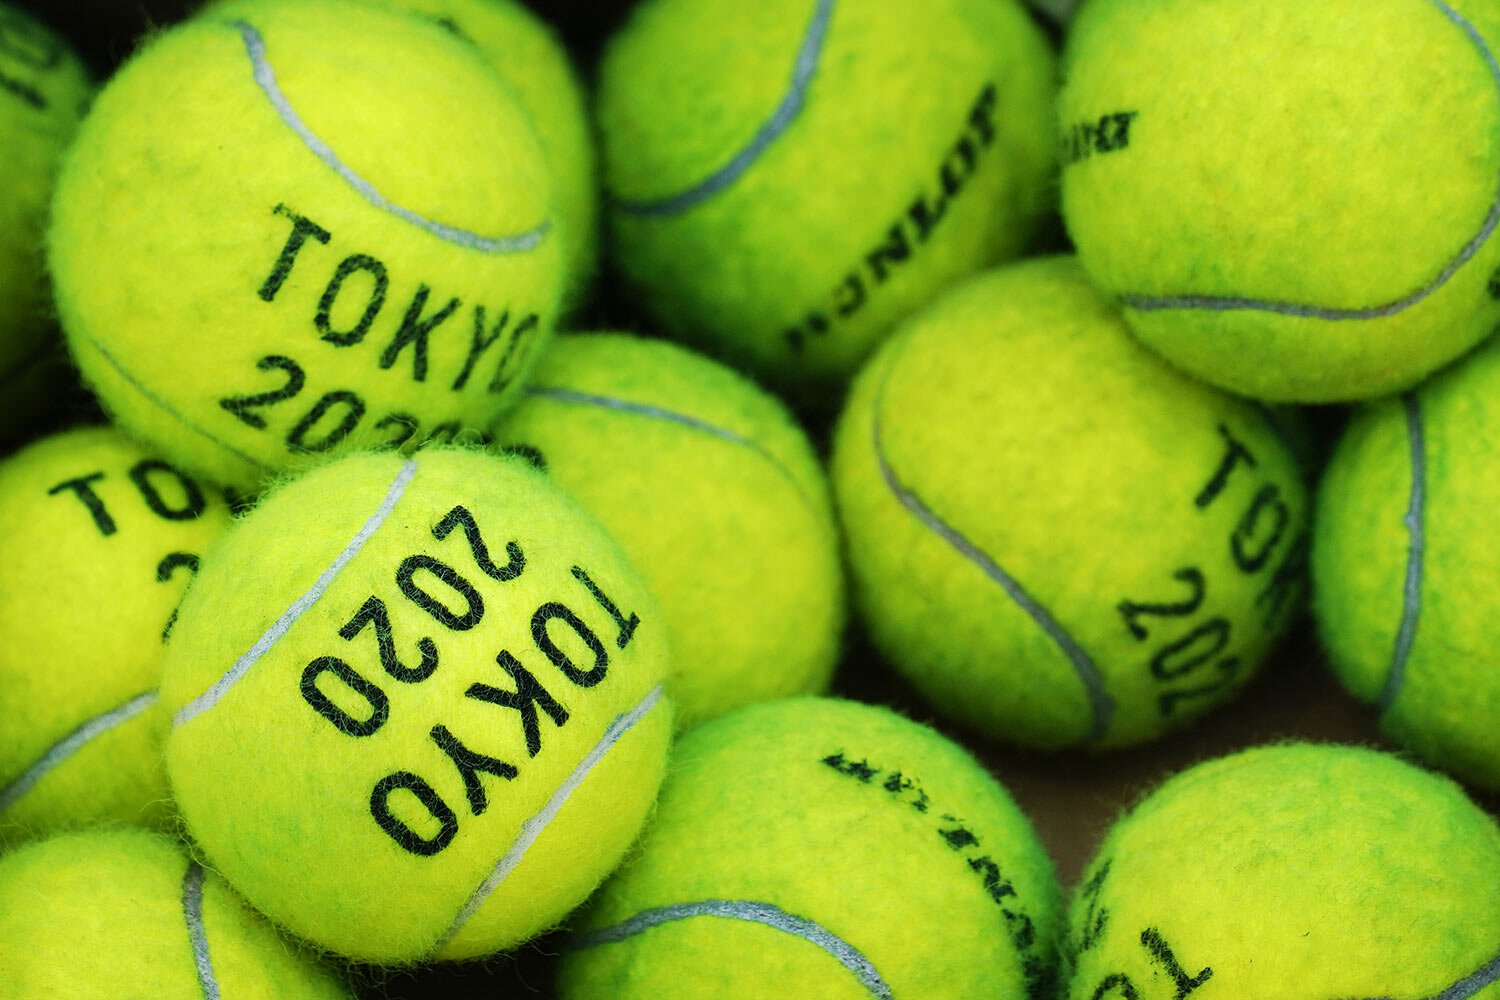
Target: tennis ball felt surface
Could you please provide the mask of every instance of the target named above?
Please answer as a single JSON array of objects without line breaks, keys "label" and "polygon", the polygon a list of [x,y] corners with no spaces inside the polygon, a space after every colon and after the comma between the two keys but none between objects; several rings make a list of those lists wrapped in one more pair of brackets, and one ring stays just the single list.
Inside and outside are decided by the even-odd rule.
[{"label": "tennis ball felt surface", "polygon": [[61,152],[75,131],[92,89],[88,75],[79,58],[61,38],[19,8],[0,2],[0,79],[0,142],[7,151],[0,168],[0,247],[0,401],[0,409],[9,409],[13,380],[50,347],[49,307],[44,276],[42,244],[46,213]]},{"label": "tennis ball felt surface", "polygon": [[1340,442],[1320,489],[1313,550],[1314,604],[1319,630],[1336,672],[1350,692],[1378,707],[1384,731],[1425,758],[1487,788],[1500,788],[1500,736],[1492,721],[1500,710],[1499,601],[1493,584],[1500,569],[1500,542],[1487,527],[1500,496],[1500,415],[1494,402],[1500,392],[1500,353],[1488,345],[1410,393],[1369,404],[1356,415]]},{"label": "tennis ball felt surface", "polygon": [[333,952],[382,964],[478,956],[517,944],[560,920],[616,865],[644,821],[662,776],[672,720],[660,687],[667,668],[664,623],[634,571],[597,523],[524,461],[457,449],[425,449],[409,462],[394,456],[352,456],[317,469],[274,492],[216,545],[180,613],[165,665],[161,703],[174,717],[166,755],[172,789],[189,830],[218,870],[270,918]]},{"label": "tennis ball felt surface", "polygon": [[1071,907],[1068,949],[1073,965],[1069,999],[1187,997],[1197,1000],[1278,1000],[1295,996],[1491,1000],[1500,994],[1500,914],[1493,902],[1500,887],[1500,829],[1451,781],[1376,751],[1352,747],[1294,744],[1259,748],[1199,765],[1170,780],[1117,823],[1086,872]]},{"label": "tennis ball felt surface", "polygon": [[1493,233],[1500,210],[1500,11],[1484,0],[1394,0],[1390,2],[1274,0],[1250,6],[1227,0],[1097,0],[1083,9],[1070,32],[1059,113],[1064,135],[1062,207],[1081,261],[1098,286],[1124,302],[1127,322],[1140,338],[1190,373],[1245,395],[1283,401],[1320,402],[1372,397],[1410,386],[1489,335],[1500,320],[1494,275],[1500,266],[1500,241]]},{"label": "tennis ball felt surface", "polygon": [[271,473],[314,456],[366,446],[391,448],[453,438],[465,427],[487,425],[513,397],[552,326],[563,270],[545,160],[527,114],[475,49],[440,26],[375,6],[338,0],[230,2],[154,37],[104,88],[64,165],[55,200],[48,254],[69,344],[86,379],[120,423],[208,479],[247,490]]},{"label": "tennis ball felt surface", "polygon": [[956,279],[1022,251],[1044,206],[1054,163],[1054,60],[1041,32],[1015,0],[944,0],[916,5],[898,0],[777,0],[728,8],[711,0],[655,0],[639,5],[607,50],[600,71],[598,105],[604,185],[610,197],[609,238],[628,289],[661,327],[790,389],[803,390],[843,380],[896,322]]},{"label": "tennis ball felt surface", "polygon": [[568,1000],[770,995],[866,1000],[872,997],[987,997],[1040,1000],[1053,995],[1053,953],[1062,931],[1060,894],[1051,865],[1030,824],[1006,791],[961,748],[935,732],[885,709],[841,700],[804,697],[750,706],[698,727],[680,738],[658,810],[635,858],[612,877],[574,924],[559,973],[559,994]]},{"label": "tennis ball felt surface", "polygon": [[257,1000],[333,1000],[350,995],[332,972],[282,938],[264,919],[250,910],[222,879],[199,866],[168,838],[142,830],[71,834],[29,845],[0,859],[0,999],[13,1000],[55,997],[97,1000],[150,996],[155,1000],[199,1000],[206,996]]},{"label": "tennis ball felt surface", "polygon": [[438,21],[463,38],[472,42],[516,93],[531,118],[553,177],[557,220],[573,298],[580,297],[595,271],[598,248],[598,173],[591,119],[584,88],[565,48],[551,26],[516,0],[379,0]]},{"label": "tennis ball felt surface", "polygon": [[167,720],[154,705],[167,628],[204,551],[229,525],[229,513],[224,498],[107,427],[57,433],[0,462],[0,628],[7,639],[0,647],[0,713],[8,720],[0,730],[0,830],[34,832],[100,822],[153,824],[162,821],[169,795],[160,758]]},{"label": "tennis ball felt surface", "polygon": [[562,336],[548,351],[519,405],[494,430],[496,443],[533,459],[595,515],[621,544],[657,596],[671,634],[674,668],[670,685],[682,727],[748,702],[827,689],[838,656],[845,606],[839,551],[827,480],[809,441],[780,402],[731,370],[672,344],[615,334]]},{"label": "tennis ball felt surface", "polygon": [[1225,701],[1252,675],[1300,602],[1305,554],[1306,492],[1294,459],[1261,409],[1185,378],[1138,344],[1070,257],[1037,259],[982,276],[933,304],[885,345],[856,381],[836,435],[832,481],[845,530],[857,604],[878,649],[942,711],[992,736],[1040,747],[1125,745],[1154,737]]}]

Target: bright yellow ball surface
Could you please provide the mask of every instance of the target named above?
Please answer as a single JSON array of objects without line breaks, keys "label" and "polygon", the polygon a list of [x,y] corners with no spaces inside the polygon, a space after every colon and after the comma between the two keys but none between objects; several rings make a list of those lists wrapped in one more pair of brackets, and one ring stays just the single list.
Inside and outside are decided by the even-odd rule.
[{"label": "bright yellow ball surface", "polygon": [[1489,0],[1262,0],[1095,0],[1082,8],[1069,33],[1059,111],[1063,140],[1062,202],[1067,225],[1083,264],[1098,287],[1122,301],[1132,331],[1176,366],[1239,394],[1282,402],[1330,402],[1376,397],[1411,386],[1487,337],[1500,321],[1500,237],[1500,11]]},{"label": "bright yellow ball surface", "polygon": [[559,229],[569,273],[570,298],[575,300],[584,294],[597,266],[599,194],[592,121],[585,90],[565,48],[553,29],[519,0],[377,0],[429,17],[473,43],[517,94],[534,125],[554,181]]},{"label": "bright yellow ball surface", "polygon": [[827,689],[838,657],[845,617],[843,578],[827,480],[810,442],[780,402],[735,372],[674,344],[614,334],[562,336],[553,344],[521,402],[495,429],[495,442],[540,464],[552,479],[579,499],[619,541],[660,601],[672,638],[674,668],[670,685],[681,726],[688,726],[748,702]]},{"label": "bright yellow ball surface", "polygon": [[567,1000],[695,1000],[702,997],[791,996],[847,1000],[912,997],[954,1000],[979,996],[1017,1000],[1053,996],[1055,950],[1062,931],[1061,900],[1051,861],[1008,793],[963,749],[934,731],[877,706],[806,696],[746,707],[685,733],[674,750],[674,767],[637,857],[610,879],[576,921],[559,972],[559,995]]},{"label": "bright yellow ball surface", "polygon": [[0,463],[0,635],[0,715],[9,721],[0,728],[0,831],[33,833],[91,823],[158,823],[164,818],[169,797],[160,757],[166,725],[155,704],[168,627],[205,550],[230,524],[225,498],[107,427],[63,432],[35,443]]},{"label": "bright yellow ball surface", "polygon": [[833,476],[860,613],[880,651],[940,709],[994,737],[1040,747],[1117,746],[1141,742],[1185,724],[1233,696],[1257,669],[1298,608],[1303,592],[1308,496],[1295,460],[1264,409],[1188,379],[1140,345],[1070,257],[1036,259],[980,276],[921,312],[884,346],[855,382],[835,440]]},{"label": "bright yellow ball surface", "polygon": [[339,955],[385,964],[480,956],[518,944],[561,920],[621,860],[656,797],[673,723],[661,685],[668,668],[665,626],[652,599],[613,541],[579,506],[523,461],[456,449],[425,449],[413,459],[363,454],[332,462],[276,490],[214,547],[181,610],[163,671],[162,704],[174,716],[166,760],[173,791],[188,829],[218,870],[270,918]]},{"label": "bright yellow ball surface", "polygon": [[67,339],[87,380],[116,420],[204,478],[248,491],[280,469],[358,447],[406,448],[489,424],[514,397],[554,322],[563,274],[549,171],[528,115],[479,54],[440,26],[371,5],[332,0],[226,3],[152,38],[103,89],[64,165],[55,200],[49,256]]},{"label": "bright yellow ball surface", "polygon": [[341,1000],[350,994],[333,972],[280,936],[218,876],[204,870],[167,837],[142,831],[77,833],[30,845],[0,859],[0,1000],[35,1000],[46,997],[67,997],[73,1000],[118,1000],[123,997],[150,997],[154,1000],[202,1000],[205,996],[251,1000]]},{"label": "bright yellow ball surface", "polygon": [[1334,671],[1353,695],[1377,707],[1384,732],[1423,758],[1485,788],[1500,789],[1500,732],[1493,722],[1500,710],[1500,601],[1494,583],[1500,573],[1500,538],[1487,527],[1500,500],[1500,448],[1493,400],[1500,397],[1500,344],[1489,344],[1409,393],[1368,404],[1357,412],[1336,449],[1320,488],[1313,548],[1314,611]]},{"label": "bright yellow ball surface", "polygon": [[1410,765],[1392,755],[1355,747],[1289,744],[1261,747],[1193,767],[1165,783],[1117,824],[1086,871],[1071,907],[1068,945],[1073,969],[1068,1000],[1185,997],[1195,1000],[1283,1000],[1291,996],[1492,1000],[1500,994],[1500,913],[1493,904],[1500,887],[1500,829],[1454,782]]},{"label": "bright yellow ball surface", "polygon": [[1022,252],[1048,202],[1055,159],[1055,58],[1042,32],[1016,0],[767,0],[743,5],[701,0],[652,0],[639,4],[605,51],[599,75],[598,114],[610,244],[627,289],[662,329],[800,395],[836,391],[895,324],[960,278]]}]

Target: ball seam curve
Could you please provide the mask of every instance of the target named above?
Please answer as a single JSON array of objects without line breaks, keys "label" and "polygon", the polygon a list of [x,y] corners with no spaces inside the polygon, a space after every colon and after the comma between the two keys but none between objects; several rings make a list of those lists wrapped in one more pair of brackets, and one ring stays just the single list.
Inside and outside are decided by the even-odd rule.
[{"label": "ball seam curve", "polygon": [[750,900],[710,899],[696,902],[674,904],[643,910],[619,924],[573,936],[565,946],[571,951],[618,942],[664,924],[693,917],[715,917],[758,923],[800,938],[821,949],[845,967],[875,1000],[893,1000],[893,992],[869,958],[851,944],[822,925],[768,903]]},{"label": "ball seam curve", "polygon": [[[1183,294],[1177,295],[1147,295],[1130,293],[1119,295],[1125,307],[1141,312],[1188,310],[1223,312],[1252,311],[1299,318],[1333,321],[1364,321],[1394,316],[1420,303],[1444,287],[1479,251],[1500,225],[1500,184],[1480,229],[1447,264],[1432,282],[1391,302],[1369,307],[1353,308],[1335,308],[1297,302],[1253,299],[1246,297]],[[1437,9],[1467,36],[1479,53],[1500,97],[1500,62],[1487,42],[1474,25],[1443,0],[1425,0]]]},{"label": "ball seam curve", "polygon": [[491,255],[532,252],[547,237],[552,223],[545,218],[532,229],[512,235],[489,237],[430,219],[385,197],[373,185],[344,162],[333,149],[304,122],[280,87],[263,38],[254,26],[243,20],[226,22],[239,31],[251,64],[253,79],[282,121],[309,151],[377,209],[397,217],[444,241],[472,250]]},{"label": "ball seam curve", "polygon": [[683,213],[731,187],[786,133],[805,106],[808,92],[817,70],[835,4],[833,0],[817,0],[817,4],[794,60],[792,78],[776,109],[745,146],[735,152],[725,164],[687,189],[671,196],[637,200],[612,197],[612,205],[623,213],[645,217],[669,216]]}]

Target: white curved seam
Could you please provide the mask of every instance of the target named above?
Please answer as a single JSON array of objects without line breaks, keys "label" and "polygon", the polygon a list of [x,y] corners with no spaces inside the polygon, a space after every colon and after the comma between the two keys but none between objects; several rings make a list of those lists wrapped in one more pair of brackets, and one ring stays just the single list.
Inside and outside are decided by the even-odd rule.
[{"label": "white curved seam", "polygon": [[55,743],[30,766],[8,785],[0,788],[0,814],[9,808],[51,771],[71,757],[91,741],[106,732],[140,715],[157,700],[157,691],[151,690],[135,696],[121,704],[84,722],[62,739]]},{"label": "white curved seam", "polygon": [[763,924],[807,941],[827,953],[852,973],[874,1000],[893,1000],[893,993],[871,960],[850,943],[818,923],[790,913],[772,904],[749,900],[710,899],[696,902],[669,905],[641,911],[622,923],[577,936],[568,943],[569,948],[578,949],[617,942],[661,925],[683,919],[708,916]]},{"label": "white curved seam", "polygon": [[615,717],[597,743],[553,793],[541,810],[524,822],[511,846],[495,865],[490,873],[471,895],[452,922],[432,947],[430,954],[435,954],[454,938],[490,896],[518,865],[570,797],[621,738],[648,714],[659,702],[663,693],[662,685],[653,688],[629,711]]},{"label": "white curved seam", "polygon": [[175,712],[173,718],[174,727],[182,725],[215,706],[240,679],[285,635],[301,616],[320,599],[340,572],[354,559],[387,519],[417,471],[415,461],[407,461],[402,466],[379,506],[334,560],[319,576],[308,590],[292,604],[259,638],[210,688]]},{"label": "white curved seam", "polygon": [[551,228],[551,222],[545,219],[532,229],[518,234],[494,237],[485,236],[432,220],[385,197],[368,181],[343,162],[336,152],[305,123],[279,86],[274,69],[267,54],[265,41],[256,28],[247,22],[236,20],[228,23],[240,31],[252,68],[253,78],[286,126],[298,137],[309,150],[375,207],[400,218],[447,242],[489,254],[505,254],[531,252],[540,244]]}]

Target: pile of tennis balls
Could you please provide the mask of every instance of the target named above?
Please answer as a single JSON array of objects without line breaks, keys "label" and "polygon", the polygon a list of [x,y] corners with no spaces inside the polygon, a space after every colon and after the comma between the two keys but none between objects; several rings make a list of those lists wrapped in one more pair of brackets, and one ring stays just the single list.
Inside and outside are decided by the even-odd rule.
[{"label": "pile of tennis balls", "polygon": [[[533,950],[567,1000],[734,997],[1069,1000],[1500,999],[1500,825],[1469,796],[1500,789],[1500,186],[1500,9],[1486,0],[1118,0],[1022,5],[1020,0],[637,0],[611,25],[597,65],[519,0],[211,0],[107,66],[87,66],[59,28],[0,0],[0,994],[0,998],[375,997],[394,973],[447,997],[441,968]],[[1068,751],[1073,767],[1212,722],[1308,618],[1332,672],[1378,715],[1388,747],[1275,740],[1192,765],[1138,794],[1074,885],[1064,885],[1034,824],[974,750]],[[889,708],[850,674],[899,676]]]}]

